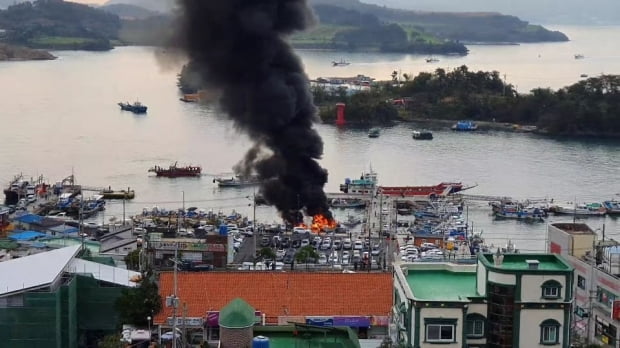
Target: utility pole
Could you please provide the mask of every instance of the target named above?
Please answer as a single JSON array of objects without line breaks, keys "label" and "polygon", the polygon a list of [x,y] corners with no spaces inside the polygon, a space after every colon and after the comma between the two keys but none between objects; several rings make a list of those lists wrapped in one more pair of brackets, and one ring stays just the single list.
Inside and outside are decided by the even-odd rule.
[{"label": "utility pole", "polygon": [[172,346],[173,348],[177,348],[177,335],[178,337],[177,328],[177,310],[179,302],[177,295],[177,267],[178,259],[177,261],[178,253],[178,242],[175,246],[175,254],[173,262],[174,266],[173,275],[173,295],[167,296],[166,299],[166,307],[173,307],[173,315]]}]

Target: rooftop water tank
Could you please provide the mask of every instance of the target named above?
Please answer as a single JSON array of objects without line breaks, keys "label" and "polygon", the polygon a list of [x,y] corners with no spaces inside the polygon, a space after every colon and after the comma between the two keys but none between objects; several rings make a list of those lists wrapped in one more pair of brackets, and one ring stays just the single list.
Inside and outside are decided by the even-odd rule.
[{"label": "rooftop water tank", "polygon": [[269,342],[269,338],[264,336],[257,336],[253,338],[252,344],[252,348],[269,348],[270,344]]}]

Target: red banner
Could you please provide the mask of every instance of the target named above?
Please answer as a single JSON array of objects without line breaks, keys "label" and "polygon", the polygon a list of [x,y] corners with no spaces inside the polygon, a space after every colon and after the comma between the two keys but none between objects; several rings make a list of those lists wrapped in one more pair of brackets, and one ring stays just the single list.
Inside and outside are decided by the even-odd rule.
[{"label": "red banner", "polygon": [[620,300],[615,300],[614,302],[613,300],[612,318],[612,319],[616,320],[620,320]]}]

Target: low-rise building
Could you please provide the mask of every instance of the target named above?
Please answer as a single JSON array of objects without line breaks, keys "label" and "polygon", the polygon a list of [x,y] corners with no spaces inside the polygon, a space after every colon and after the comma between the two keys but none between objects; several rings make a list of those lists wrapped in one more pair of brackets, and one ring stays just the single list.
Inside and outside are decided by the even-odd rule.
[{"label": "low-rise building", "polygon": [[[344,273],[255,271],[253,272],[181,272],[177,274],[177,296],[180,302],[176,313],[178,326],[197,333],[201,333],[205,340],[212,342],[219,340],[220,334],[219,318],[222,308],[232,300],[238,297],[244,299],[256,310],[255,314],[258,326],[285,326],[295,323],[323,327],[349,327],[359,338],[380,340],[387,336],[388,317],[392,301],[392,275],[388,273]],[[174,312],[172,308],[164,306],[161,312],[155,316],[154,323],[162,331],[169,331],[174,325]],[[164,298],[174,293],[174,276],[172,272],[162,272],[160,276],[159,295]]]},{"label": "low-rise building", "polygon": [[118,317],[113,305],[123,288],[135,286],[140,273],[77,258],[81,247],[77,245],[0,262],[0,344],[3,348],[24,347],[41,347],[74,348],[81,346],[94,346],[103,333],[116,333]]},{"label": "low-rise building", "polygon": [[552,254],[487,254],[479,253],[476,265],[463,265],[451,263],[405,263],[396,265],[394,272],[394,301],[392,313],[391,336],[393,340],[412,348],[435,347],[438,343],[445,347],[463,348],[486,347],[569,347],[573,274],[573,268],[560,257]]},{"label": "low-rise building", "polygon": [[618,347],[620,340],[620,249],[616,241],[598,238],[598,234],[587,225],[582,223],[556,223],[548,225],[549,251],[561,255],[570,263],[575,270],[573,317],[573,330],[575,341],[598,344],[604,347]]}]

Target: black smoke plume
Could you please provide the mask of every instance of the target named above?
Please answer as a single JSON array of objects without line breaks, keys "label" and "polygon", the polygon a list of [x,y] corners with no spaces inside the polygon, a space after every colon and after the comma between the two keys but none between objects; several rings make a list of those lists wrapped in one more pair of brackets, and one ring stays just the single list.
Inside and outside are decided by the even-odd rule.
[{"label": "black smoke plume", "polygon": [[328,176],[327,171],[316,162],[323,155],[323,142],[313,126],[317,116],[309,86],[309,82],[300,60],[294,53],[286,39],[291,33],[305,29],[314,22],[314,17],[305,0],[179,0],[180,22],[175,44],[184,51],[205,80],[222,90],[220,104],[238,128],[246,132],[256,143],[236,167],[242,173],[256,172],[262,180],[261,193],[268,202],[276,207],[287,222],[294,224],[301,222],[300,210],[311,216],[321,214],[331,218],[323,188]]}]

